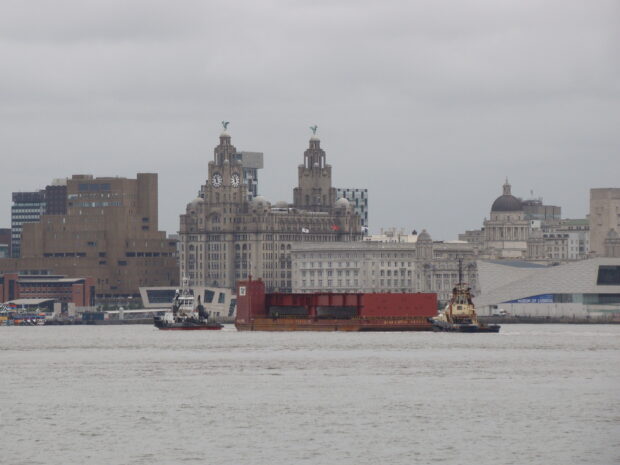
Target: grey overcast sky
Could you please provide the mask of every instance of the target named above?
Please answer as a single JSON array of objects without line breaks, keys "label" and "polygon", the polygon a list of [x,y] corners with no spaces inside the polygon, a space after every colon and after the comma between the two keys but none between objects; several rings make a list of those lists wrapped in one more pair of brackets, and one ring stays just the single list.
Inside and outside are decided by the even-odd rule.
[{"label": "grey overcast sky", "polygon": [[333,173],[334,186],[369,188],[371,232],[383,227],[426,228],[434,239],[453,239],[461,231],[480,227],[507,176],[517,197],[542,196],[546,203],[562,206],[564,217],[583,217],[588,213],[590,187],[620,187],[620,2],[616,0],[413,1],[320,1],[4,0],[0,4],[0,146],[2,174],[0,185],[0,227],[10,227],[11,192],[41,189],[53,179],[78,173],[134,177],[136,172],[159,172],[160,229],[177,232],[178,218],[203,183],[225,118],[236,149],[265,152],[265,168],[260,174],[260,193],[272,201],[291,200],[298,169],[315,123]]}]

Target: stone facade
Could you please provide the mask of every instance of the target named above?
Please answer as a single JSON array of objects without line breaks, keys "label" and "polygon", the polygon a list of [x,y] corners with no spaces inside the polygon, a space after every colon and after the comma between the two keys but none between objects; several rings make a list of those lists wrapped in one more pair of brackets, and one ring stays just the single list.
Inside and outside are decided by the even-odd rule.
[{"label": "stone facade", "polygon": [[331,166],[326,163],[326,155],[320,146],[320,140],[314,135],[310,140],[309,147],[304,153],[304,163],[298,167],[298,185],[294,190],[294,203],[279,202],[274,206],[260,195],[249,201],[246,186],[241,175],[242,165],[228,133],[224,131],[220,136],[220,142],[214,151],[214,160],[209,163],[207,180],[200,190],[202,195],[188,204],[185,213],[180,216],[180,275],[188,278],[191,285],[215,286],[235,289],[237,280],[246,279],[250,275],[264,280],[268,292],[278,291],[285,292],[292,290],[291,250],[295,245],[310,242],[342,242],[359,241],[362,237],[360,219],[346,199],[337,199],[331,180]]},{"label": "stone facade", "polygon": [[390,228],[381,228],[379,234],[372,234],[364,238],[365,241],[392,242],[401,243],[403,242],[408,243],[416,243],[418,236],[417,231],[413,230],[411,234],[407,234],[402,228],[398,229],[394,227]]},{"label": "stone facade", "polygon": [[620,236],[615,229],[610,229],[608,234],[604,242],[604,248],[606,257],[620,258]]},{"label": "stone facade", "polygon": [[543,223],[539,221],[531,221],[532,228],[527,241],[527,249],[526,260],[550,262],[561,262],[573,260],[580,260],[588,257],[589,247],[589,224],[587,219],[565,219],[547,223]]},{"label": "stone facade", "polygon": [[520,258],[524,257],[527,247],[527,242],[530,223],[525,217],[522,202],[511,194],[511,186],[507,180],[503,187],[503,195],[497,198],[491,207],[490,219],[484,221],[485,241],[485,247],[487,254],[501,258]]},{"label": "stone facade", "polygon": [[433,242],[429,234],[424,230],[417,238],[417,242],[366,241],[353,243],[303,244],[296,245],[292,250],[293,292],[386,292],[390,293],[407,292],[437,292],[439,301],[446,302],[450,297],[451,290],[458,281],[458,258],[464,258],[464,280],[469,283],[475,291],[477,287],[475,247],[463,242]]},{"label": "stone facade", "polygon": [[609,236],[611,229],[620,234],[620,188],[595,188],[590,190],[590,213],[589,217],[590,223],[590,251],[593,256],[605,256],[607,252],[605,246],[605,240]]},{"label": "stone facade", "polygon": [[[500,259],[554,260],[573,260],[585,258],[583,250],[587,249],[588,241],[587,233],[581,224],[576,225],[581,220],[561,220],[561,207],[544,204],[542,198],[523,200],[512,195],[511,186],[507,179],[503,187],[502,195],[493,202],[489,219],[485,218],[482,229],[467,231],[459,235],[459,239],[474,245],[479,249],[480,258],[493,260]],[[567,224],[572,221],[577,222],[574,227]]]}]

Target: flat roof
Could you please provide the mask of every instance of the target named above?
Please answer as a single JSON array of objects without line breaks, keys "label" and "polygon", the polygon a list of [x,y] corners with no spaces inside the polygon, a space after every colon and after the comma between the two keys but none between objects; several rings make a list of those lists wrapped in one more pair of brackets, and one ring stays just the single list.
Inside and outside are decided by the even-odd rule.
[{"label": "flat roof", "polygon": [[41,279],[35,279],[28,278],[24,279],[19,279],[19,283],[74,283],[80,281],[82,281],[86,278],[63,278]]},{"label": "flat roof", "polygon": [[6,302],[4,303],[6,304],[25,305],[36,305],[47,302],[54,302],[57,300],[55,299],[49,299],[42,298],[38,299],[34,298],[25,298],[23,299],[17,299]]}]

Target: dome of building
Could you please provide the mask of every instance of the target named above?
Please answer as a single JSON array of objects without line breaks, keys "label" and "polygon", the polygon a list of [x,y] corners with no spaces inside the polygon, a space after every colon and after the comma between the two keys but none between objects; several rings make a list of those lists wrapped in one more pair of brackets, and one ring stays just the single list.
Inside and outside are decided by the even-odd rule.
[{"label": "dome of building", "polygon": [[502,195],[495,200],[492,204],[491,211],[496,212],[501,212],[522,211],[522,204],[520,200],[515,197],[511,195]]},{"label": "dome of building", "polygon": [[190,202],[190,205],[195,206],[195,205],[199,205],[204,203],[204,199],[200,197],[198,197],[196,198]]},{"label": "dome of building", "polygon": [[335,202],[335,207],[338,208],[345,208],[349,206],[349,202],[346,198],[342,197]]},{"label": "dome of building", "polygon": [[491,212],[515,212],[523,210],[522,202],[517,198],[511,194],[511,186],[508,182],[507,180],[503,187],[503,194],[494,201],[491,208]]},{"label": "dome of building", "polygon": [[266,204],[268,203],[264,196],[257,196],[252,199],[252,203],[258,205],[262,204]]},{"label": "dome of building", "polygon": [[423,229],[421,233],[418,235],[417,240],[418,242],[423,241],[430,241],[432,240],[430,234],[425,230],[427,229]]},{"label": "dome of building", "polygon": [[277,201],[275,205],[276,208],[288,208],[288,203],[284,201]]}]

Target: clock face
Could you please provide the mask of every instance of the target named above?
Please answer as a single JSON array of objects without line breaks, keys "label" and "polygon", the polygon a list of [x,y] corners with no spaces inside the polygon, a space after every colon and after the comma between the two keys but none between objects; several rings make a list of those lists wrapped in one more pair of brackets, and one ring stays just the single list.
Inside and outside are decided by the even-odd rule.
[{"label": "clock face", "polygon": [[222,185],[223,178],[222,177],[219,173],[215,173],[212,178],[212,184],[214,187],[218,187]]},{"label": "clock face", "polygon": [[240,177],[238,174],[234,173],[231,177],[231,185],[234,187],[238,187],[240,183]]}]

